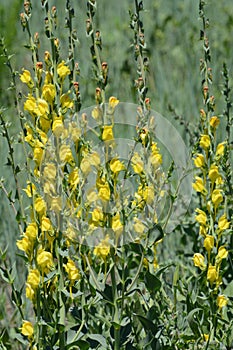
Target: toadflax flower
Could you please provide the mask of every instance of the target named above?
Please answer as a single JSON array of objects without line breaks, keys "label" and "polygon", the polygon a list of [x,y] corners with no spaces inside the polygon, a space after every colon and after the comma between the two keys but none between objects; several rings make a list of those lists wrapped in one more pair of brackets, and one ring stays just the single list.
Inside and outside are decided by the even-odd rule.
[{"label": "toadflax flower", "polygon": [[226,296],[222,295],[218,295],[217,300],[217,305],[220,310],[227,305],[228,301],[228,298]]},{"label": "toadflax flower", "polygon": [[21,328],[21,332],[24,336],[28,336],[26,337],[31,338],[33,335],[34,331],[32,323],[28,321],[24,320]]},{"label": "toadflax flower", "polygon": [[199,253],[195,253],[193,257],[193,261],[195,266],[200,268],[201,270],[205,270],[206,266],[205,261],[205,259],[203,255]]},{"label": "toadflax flower", "polygon": [[229,228],[230,224],[230,223],[227,219],[226,214],[224,214],[219,218],[218,223],[218,229],[220,232],[225,230]]},{"label": "toadflax flower", "polygon": [[209,265],[207,273],[207,280],[212,284],[216,281],[218,276],[216,266],[210,265]]},{"label": "toadflax flower", "polygon": [[195,181],[192,185],[193,189],[197,192],[199,192],[203,194],[204,195],[208,194],[207,193],[207,191],[204,185],[204,182],[202,178],[198,176],[195,177]]},{"label": "toadflax flower", "polygon": [[102,135],[102,140],[105,141],[109,141],[114,139],[113,133],[113,129],[112,125],[104,125]]}]

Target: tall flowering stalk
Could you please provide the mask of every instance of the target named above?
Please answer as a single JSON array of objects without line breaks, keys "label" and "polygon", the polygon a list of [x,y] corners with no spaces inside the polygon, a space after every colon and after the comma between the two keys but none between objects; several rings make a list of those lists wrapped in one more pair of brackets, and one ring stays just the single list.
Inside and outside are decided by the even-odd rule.
[{"label": "tall flowering stalk", "polygon": [[[224,279],[224,271],[226,266],[226,262],[229,257],[229,234],[231,227],[230,215],[227,204],[228,202],[225,167],[225,152],[228,147],[226,139],[222,142],[218,142],[217,130],[220,126],[221,122],[221,118],[215,115],[215,97],[211,94],[212,76],[210,46],[208,36],[209,21],[206,17],[205,12],[205,1],[200,1],[199,6],[199,14],[202,21],[201,40],[203,42],[204,58],[200,60],[200,67],[202,78],[202,90],[204,107],[200,111],[200,137],[198,142],[197,149],[194,154],[194,164],[197,169],[193,189],[197,192],[199,199],[199,206],[196,210],[195,220],[198,224],[199,228],[200,241],[202,241],[203,247],[202,252],[195,253],[193,259],[195,266],[199,268],[202,273],[203,292],[206,294],[210,309],[205,332],[203,330],[203,337],[207,340],[206,348],[208,348],[208,344],[216,341],[218,322],[218,314],[221,314],[222,310],[228,303],[228,298],[222,294],[225,286]],[[204,335],[207,331],[208,336]]]}]

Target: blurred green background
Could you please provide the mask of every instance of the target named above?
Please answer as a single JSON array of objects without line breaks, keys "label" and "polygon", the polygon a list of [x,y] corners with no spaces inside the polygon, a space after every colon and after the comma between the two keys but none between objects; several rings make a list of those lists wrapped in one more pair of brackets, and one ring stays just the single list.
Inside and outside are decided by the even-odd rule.
[{"label": "blurred green background", "polygon": [[[202,106],[201,85],[201,79],[199,71],[199,60],[203,56],[202,43],[199,39],[199,34],[202,23],[199,18],[198,10],[199,0],[144,0],[143,20],[148,53],[150,59],[149,86],[148,96],[152,99],[152,108],[167,118],[180,130],[185,142],[187,141],[185,132],[174,118],[174,114],[169,110],[169,105],[175,108],[176,113],[182,116],[185,120],[195,124],[198,120],[199,110]],[[108,62],[109,68],[109,83],[106,90],[108,96],[115,95],[123,102],[136,102],[136,96],[134,86],[134,81],[137,77],[132,45],[133,39],[133,33],[129,26],[129,9],[133,10],[134,1],[130,0],[119,1],[109,0],[97,1],[98,7],[95,19],[97,27],[101,32],[103,42],[102,59]],[[223,87],[222,70],[222,63],[226,62],[231,74],[233,67],[233,4],[231,0],[210,1],[205,10],[210,20],[209,36],[212,59],[213,79],[214,83],[212,92],[216,98],[216,114],[221,116],[224,106],[221,91]],[[23,67],[31,70],[32,66],[30,52],[24,47],[28,42],[27,34],[23,31],[20,24],[19,15],[23,8],[23,1],[15,0],[1,0],[0,7],[0,35],[5,38],[5,42],[9,54],[14,54],[12,64],[16,71],[20,72]],[[80,64],[81,73],[79,81],[83,108],[94,104],[95,83],[93,79],[91,58],[89,49],[90,39],[86,37],[85,29],[86,11],[86,1],[73,1],[71,3],[75,11],[74,26],[77,30],[79,42],[75,49],[76,59]],[[20,164],[22,157],[17,147],[19,124],[14,107],[14,101],[10,90],[8,90],[10,79],[9,70],[4,64],[4,59],[0,57],[0,106],[6,108],[4,118],[12,122],[11,134],[14,139],[17,160]],[[8,244],[10,250],[15,251],[15,241],[18,235],[13,214],[2,192],[0,192],[0,241],[3,246]],[[44,35],[44,13],[41,6],[41,2],[33,0],[32,5],[32,18],[30,22],[32,33],[39,32],[41,43],[39,54],[42,61],[45,50],[50,50],[49,44]],[[65,0],[60,0],[50,1],[50,5],[56,5],[58,13],[58,28],[57,33],[61,43],[61,56],[66,59],[68,48],[67,37],[68,33],[65,27]],[[0,147],[1,177],[6,179],[6,186],[9,192],[13,183],[10,168],[6,166],[7,150],[5,140],[0,138]],[[18,79],[20,91],[21,85]]]}]

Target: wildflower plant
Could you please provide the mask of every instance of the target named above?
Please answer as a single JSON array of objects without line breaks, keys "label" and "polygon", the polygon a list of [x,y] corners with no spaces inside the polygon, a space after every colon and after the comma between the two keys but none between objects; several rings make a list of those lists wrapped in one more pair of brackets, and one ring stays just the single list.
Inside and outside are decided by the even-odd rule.
[{"label": "wildflower plant", "polygon": [[[20,19],[22,27],[28,38],[27,48],[32,56],[32,65],[23,67],[19,74],[14,71],[5,47],[4,55],[11,70],[14,87],[18,75],[21,92],[15,89],[15,100],[21,127],[20,144],[25,156],[25,173],[16,166],[8,128],[1,113],[1,123],[9,148],[9,164],[12,168],[17,192],[18,203],[14,203],[1,180],[1,186],[15,212],[20,234],[16,243],[26,270],[25,282],[20,293],[15,289],[14,281],[5,262],[2,273],[6,281],[10,282],[21,319],[15,338],[21,345],[30,349],[142,349],[170,349],[197,344],[197,349],[221,343],[221,327],[231,321],[226,311],[231,302],[225,288],[231,272],[227,262],[231,253],[229,246],[232,228],[230,207],[232,190],[231,175],[226,164],[230,162],[230,113],[227,69],[224,65],[227,130],[227,139],[217,143],[217,130],[221,119],[214,114],[215,99],[209,92],[212,81],[204,2],[200,2],[200,16],[203,22],[202,36],[205,56],[201,63],[203,99],[204,107],[201,111],[199,139],[193,152],[194,164],[197,171],[193,186],[199,201],[195,218],[200,233],[199,250],[193,255],[193,262],[200,272],[196,281],[196,271],[189,276],[197,292],[196,304],[190,305],[188,286],[184,284],[182,293],[187,299],[187,308],[178,306],[177,293],[182,283],[177,267],[170,282],[172,261],[161,261],[158,251],[162,251],[163,242],[169,234],[174,234],[191,201],[191,177],[186,146],[172,125],[152,109],[148,79],[150,62],[143,21],[144,3],[136,0],[134,10],[129,11],[129,27],[133,33],[131,46],[135,61],[134,87],[137,97],[137,105],[121,102],[108,88],[110,69],[109,64],[103,56],[104,36],[95,23],[98,1],[92,0],[87,1],[85,26],[86,38],[89,42],[94,85],[93,92],[93,106],[81,109],[84,97],[80,78],[82,71],[79,65],[79,28],[75,28],[75,10],[70,0],[65,3],[68,55],[64,55],[58,29],[58,12],[63,10],[51,5],[49,0],[41,0],[44,16],[44,33],[48,43],[44,52],[40,44],[40,33],[32,33],[33,2],[26,0]],[[173,159],[165,164],[162,152],[165,148]],[[180,309],[188,325],[185,330],[179,318]],[[223,342],[230,344],[232,335],[228,329]],[[18,177],[19,172],[25,174],[21,182]],[[177,144],[181,150],[177,156]]]}]

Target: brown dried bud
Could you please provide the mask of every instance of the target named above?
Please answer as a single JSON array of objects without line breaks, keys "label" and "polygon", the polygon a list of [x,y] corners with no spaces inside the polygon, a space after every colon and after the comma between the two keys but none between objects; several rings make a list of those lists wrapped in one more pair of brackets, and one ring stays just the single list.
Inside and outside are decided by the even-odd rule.
[{"label": "brown dried bud", "polygon": [[25,1],[24,4],[24,10],[26,14],[26,15],[30,15],[31,11],[31,5],[30,1]]},{"label": "brown dried bud", "polygon": [[27,20],[24,13],[20,13],[20,18],[21,24],[24,28],[25,26],[26,28]]},{"label": "brown dried bud", "polygon": [[101,92],[102,92],[100,88],[98,87],[96,88],[95,97],[96,103],[99,104],[102,102],[102,97]]}]

